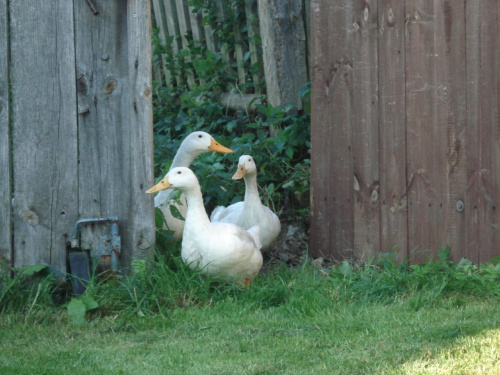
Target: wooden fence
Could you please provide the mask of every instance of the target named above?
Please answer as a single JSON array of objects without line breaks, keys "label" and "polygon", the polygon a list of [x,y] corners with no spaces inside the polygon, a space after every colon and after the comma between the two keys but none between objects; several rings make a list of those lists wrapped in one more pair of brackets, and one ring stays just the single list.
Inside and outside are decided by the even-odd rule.
[{"label": "wooden fence", "polygon": [[[188,5],[186,0],[153,0],[154,19],[160,33],[161,41],[171,40],[172,51],[175,55],[181,50],[186,51],[185,62],[186,73],[182,76],[170,71],[166,64],[156,66],[157,78],[167,85],[176,86],[187,82],[190,89],[203,82],[189,63],[199,57],[190,51],[187,39],[188,35],[195,41],[209,50],[222,56],[227,70],[234,71],[237,80],[234,86],[241,86],[240,91],[247,93],[261,94],[262,69],[256,70],[252,73],[248,71],[249,64],[245,64],[246,59],[250,61],[252,65],[262,63],[262,54],[257,52],[258,44],[255,37],[259,35],[259,26],[256,0],[244,0],[244,24],[235,24],[233,32],[234,39],[229,42],[220,40],[214,30],[216,25],[203,22],[202,17],[207,14],[200,11],[195,11],[193,7]],[[226,16],[221,1],[214,1],[213,4],[217,11],[217,22],[222,22]],[[163,77],[157,74],[162,73]]]},{"label": "wooden fence", "polygon": [[[196,10],[185,0],[153,0],[154,20],[162,41],[170,40],[172,51],[176,55],[181,49],[185,54],[182,72],[170,72],[164,59],[154,65],[155,79],[168,86],[177,86],[186,83],[190,89],[204,83],[203,78],[198,76],[192,62],[199,58],[190,48],[187,37],[215,54],[222,56],[226,71],[236,77],[232,85],[222,92],[219,99],[222,104],[232,108],[245,109],[258,97],[265,93],[269,102],[274,106],[292,104],[300,108],[299,90],[308,80],[308,49],[307,44],[309,0],[290,1],[276,0],[241,0],[237,6],[233,2],[230,8],[224,7],[224,0],[209,0],[204,3],[216,9],[216,20],[211,19],[204,10]],[[222,40],[215,31],[218,23],[223,23],[229,16],[237,17],[241,22],[234,23],[232,32],[233,38]]]},{"label": "wooden fence", "polygon": [[432,0],[311,0],[312,32],[312,207],[311,250],[313,254],[340,259],[353,256],[361,258],[392,250],[418,263],[449,244],[454,260],[465,256],[475,262],[485,262],[500,254],[500,120],[499,116],[500,90],[500,3],[496,0],[460,1]]},{"label": "wooden fence", "polygon": [[122,247],[122,264],[129,265],[132,258],[139,258],[149,254],[154,238],[154,215],[152,197],[143,193],[153,181],[151,83],[150,5],[148,0],[107,1],[65,0],[42,2],[37,0],[15,1],[0,0],[0,257],[15,266],[48,263],[63,271],[66,267],[66,244],[76,221],[80,218],[118,216]]}]

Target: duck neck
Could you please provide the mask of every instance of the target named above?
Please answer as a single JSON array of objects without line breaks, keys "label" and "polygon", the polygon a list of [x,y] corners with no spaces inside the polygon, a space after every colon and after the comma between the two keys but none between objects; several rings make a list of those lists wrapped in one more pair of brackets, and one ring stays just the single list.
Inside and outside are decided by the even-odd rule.
[{"label": "duck neck", "polygon": [[193,161],[198,155],[189,151],[187,148],[188,148],[184,142],[183,142],[179,148],[177,152],[171,165],[170,169],[172,169],[176,167],[189,167],[190,165]]},{"label": "duck neck", "polygon": [[256,174],[248,174],[244,176],[245,184],[245,197],[244,199],[245,203],[252,204],[261,203],[258,191],[257,181],[257,177]]},{"label": "duck neck", "polygon": [[187,208],[186,221],[185,225],[188,225],[188,222],[192,222],[192,218],[196,218],[196,224],[201,225],[209,225],[210,221],[205,209],[202,194],[200,188],[196,189],[191,189],[184,192],[187,202]]}]

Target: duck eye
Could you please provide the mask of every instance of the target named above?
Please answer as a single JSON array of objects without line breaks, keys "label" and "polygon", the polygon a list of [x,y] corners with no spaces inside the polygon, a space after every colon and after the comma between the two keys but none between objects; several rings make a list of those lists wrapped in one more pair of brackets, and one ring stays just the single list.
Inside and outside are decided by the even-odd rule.
[{"label": "duck eye", "polygon": [[251,158],[247,161],[251,162],[253,160]]},{"label": "duck eye", "polygon": [[177,174],[181,174],[183,172],[179,171],[178,170]]},{"label": "duck eye", "polygon": [[198,134],[198,138],[202,138],[202,137],[201,133],[199,136]]}]

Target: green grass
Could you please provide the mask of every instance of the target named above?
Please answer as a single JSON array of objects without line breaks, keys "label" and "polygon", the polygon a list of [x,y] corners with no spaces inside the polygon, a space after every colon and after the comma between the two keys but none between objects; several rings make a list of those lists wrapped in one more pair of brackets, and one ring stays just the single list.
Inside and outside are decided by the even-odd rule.
[{"label": "green grass", "polygon": [[123,277],[114,283],[94,284],[88,291],[100,307],[87,312],[85,325],[71,323],[65,308],[39,295],[35,301],[37,286],[33,285],[30,294],[26,283],[22,283],[25,298],[5,299],[0,316],[0,374],[45,374],[208,374],[500,374],[500,304],[499,267],[492,263],[479,268],[465,262],[457,264],[444,259],[417,266],[398,265],[383,257],[372,264],[357,266],[346,262],[331,269],[320,270],[307,263],[300,268],[279,267],[257,278],[247,291],[225,284],[217,285],[188,270],[172,256],[147,264],[133,277]]}]

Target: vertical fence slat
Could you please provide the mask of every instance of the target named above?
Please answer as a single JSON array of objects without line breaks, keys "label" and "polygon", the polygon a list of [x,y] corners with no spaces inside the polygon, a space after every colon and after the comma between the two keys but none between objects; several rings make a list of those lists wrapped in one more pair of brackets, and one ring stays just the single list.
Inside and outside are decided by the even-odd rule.
[{"label": "vertical fence slat", "polygon": [[347,0],[335,3],[316,0],[312,0],[311,5],[312,24],[317,25],[312,32],[312,79],[311,114],[312,118],[311,137],[311,249],[313,256],[324,256],[339,259],[351,257],[354,244],[353,229],[353,209],[354,189],[350,124],[351,126],[352,104],[351,100],[352,80],[351,39],[353,10],[351,1]]},{"label": "vertical fence slat", "polygon": [[381,234],[381,252],[391,251],[396,255],[398,260],[404,260],[408,257],[407,238],[407,209],[406,186],[406,138],[405,115],[405,52],[404,43],[405,13],[404,2],[393,0],[384,0],[379,2],[379,26],[380,30],[379,51],[379,83],[380,169]]},{"label": "vertical fence slat", "polygon": [[415,262],[423,261],[431,255],[436,248],[444,248],[447,244],[446,227],[448,211],[448,188],[449,180],[447,171],[448,149],[447,151],[449,86],[447,70],[448,60],[446,53],[444,39],[444,27],[442,7],[433,0],[420,0],[406,4],[408,16],[406,34],[406,78],[407,152],[408,219],[410,255]]},{"label": "vertical fence slat", "polygon": [[380,251],[380,213],[379,194],[380,190],[378,154],[379,150],[378,137],[379,132],[378,115],[378,22],[377,1],[369,1],[361,0],[354,2],[352,32],[353,37],[352,48],[352,59],[353,63],[352,78],[352,112],[351,137],[352,141],[354,176],[354,249],[357,257],[361,258],[373,256]]},{"label": "vertical fence slat", "polygon": [[[297,109],[302,109],[302,104],[298,94],[301,87],[305,85],[308,79],[307,70],[307,64],[306,41],[305,22],[303,18],[304,6],[303,1],[292,2],[276,0],[259,0],[259,20],[261,35],[266,86],[269,103],[275,106],[292,104]],[[352,27],[352,19],[346,24]],[[350,9],[352,4],[345,5]]]},{"label": "vertical fence slat", "polygon": [[[216,38],[216,44],[221,54],[223,59],[228,66],[230,66],[231,61],[231,57],[229,55],[227,43],[222,41],[218,38]],[[222,22],[225,18],[224,9],[222,3],[223,2],[215,2],[215,7],[217,15],[217,22]]]},{"label": "vertical fence slat", "polygon": [[36,0],[27,0],[22,2],[10,1],[12,103],[14,198],[14,265],[19,266],[44,262],[49,263],[65,271],[66,236],[77,213],[77,155],[75,77],[73,9],[73,2],[62,0],[52,2],[50,6]]},{"label": "vertical fence slat", "polygon": [[[178,0],[162,0],[164,3],[166,15],[167,27],[168,33],[165,35],[173,38],[172,46],[172,50],[173,54],[177,54],[182,47],[180,40],[179,41],[177,37],[180,31],[179,30],[177,11],[175,3]],[[182,77],[179,75],[176,76],[177,85],[182,84]],[[174,2],[174,4],[171,3]]]},{"label": "vertical fence slat", "polygon": [[127,213],[126,220],[128,227],[128,244],[130,251],[123,254],[123,263],[129,265],[132,259],[142,259],[152,255],[152,245],[155,239],[154,209],[153,198],[150,194],[146,194],[145,190],[152,185],[154,177],[153,152],[153,131],[151,67],[151,12],[149,0],[128,0],[128,40],[133,42],[129,43],[127,63],[131,94],[128,98],[129,105],[128,115],[130,119],[130,155],[131,175],[127,180],[130,185],[130,204],[126,204]]},{"label": "vertical fence slat", "polygon": [[[258,22],[256,6],[256,1],[252,0],[245,0],[245,12],[247,23],[248,47],[250,55],[250,59],[253,69],[255,69],[255,65],[259,62],[257,50],[256,36],[260,34],[258,27]],[[252,78],[254,86],[254,94],[261,94],[260,84],[259,86],[260,77],[262,73],[261,68],[252,74]]]},{"label": "vertical fence slat", "polygon": [[500,167],[500,117],[499,113],[500,91],[500,26],[499,22],[500,4],[497,0],[466,1],[467,88],[467,141],[468,163],[467,176],[468,199],[466,203],[466,209],[468,213],[468,244],[467,255],[473,262],[485,262],[490,260],[492,256],[498,256],[498,245],[500,241],[500,179],[499,175]]},{"label": "vertical fence slat", "polygon": [[446,183],[444,187],[443,210],[445,210],[445,221],[443,225],[446,236],[446,245],[450,246],[453,260],[458,261],[466,255],[466,245],[468,241],[468,231],[465,229],[469,210],[457,211],[457,205],[460,201],[464,201],[467,194],[467,160],[468,162],[466,135],[466,68],[465,21],[465,2],[450,2],[441,3],[436,5],[439,10],[440,22],[436,24],[444,34],[440,37],[441,43],[435,43],[440,49],[436,52],[443,56],[442,62],[444,66],[443,79],[447,92],[447,101],[442,104],[443,97],[439,98],[439,111],[443,111],[443,124],[437,122],[436,126],[442,125],[446,130],[444,137],[445,164],[446,178],[441,179]]},{"label": "vertical fence slat", "polygon": [[[188,50],[188,43],[186,37],[187,32],[191,30],[188,20],[190,16],[186,15],[187,9],[184,3],[184,0],[176,0],[177,17],[181,39],[182,48]],[[190,68],[186,68],[187,74],[187,78],[188,85],[191,89],[195,86],[195,82],[194,73]],[[187,63],[190,63],[193,59],[189,52],[184,58]]]},{"label": "vertical fence slat", "polygon": [[[161,42],[165,43],[167,36],[168,27],[167,26],[167,19],[163,0],[153,0],[152,2],[154,9],[156,24],[159,29],[159,35]],[[163,64],[163,69],[165,76],[165,83],[168,85],[172,85],[172,80],[171,73],[168,69],[165,62],[165,57],[162,56]]]},{"label": "vertical fence slat", "polygon": [[[214,52],[216,51],[215,47],[214,34],[213,36],[214,31],[212,27],[208,23],[203,26],[205,35],[205,39],[208,51]],[[206,13],[204,10],[203,17],[206,17]]]},{"label": "vertical fence slat", "polygon": [[8,37],[7,0],[0,0],[0,56],[3,56],[0,60],[0,177],[0,213],[0,258],[5,260],[10,264],[12,254],[11,209],[11,177],[10,138],[10,128],[9,88],[8,45]]},{"label": "vertical fence slat", "polygon": [[[152,182],[149,177],[152,170],[151,160],[152,138],[150,127],[152,122],[149,104],[151,87],[149,83],[150,46],[149,35],[149,7],[144,0],[129,0],[125,2],[104,2],[100,4],[100,13],[96,16],[89,12],[86,2],[76,2],[76,52],[77,60],[79,115],[79,190],[80,214],[82,218],[118,216],[122,243],[122,265],[128,266],[134,254],[141,254],[152,242],[151,236],[153,212],[151,202],[141,189]],[[96,250],[98,236],[108,229],[102,226],[88,227],[82,234],[85,246]],[[148,52],[140,56],[139,50],[145,46]]]},{"label": "vertical fence slat", "polygon": [[[129,102],[125,98],[130,89],[128,81],[126,32],[127,18],[126,8],[111,2],[104,2],[99,5],[99,15],[94,15],[89,11],[86,2],[75,2],[76,51],[79,113],[78,119],[79,159],[79,198],[80,208],[79,213],[81,218],[100,218],[118,215],[120,222],[125,218],[125,209],[120,200],[129,198],[129,185],[126,177],[130,174],[128,146],[130,136],[129,119],[122,109],[129,108]],[[97,250],[99,236],[107,234],[108,228],[102,225],[82,227],[82,248]],[[119,231],[123,232],[123,222]],[[115,48],[119,44],[121,48]]]},{"label": "vertical fence slat", "polygon": [[[188,14],[190,22],[193,40],[201,45],[205,44],[204,43],[204,41],[203,28],[199,25],[201,25],[201,15],[199,18],[197,13],[195,12],[194,11],[194,7],[189,5],[188,10]],[[201,86],[206,84],[206,80],[202,78],[200,78],[200,82]],[[193,57],[196,61],[197,57],[197,56]]]},{"label": "vertical fence slat", "polygon": [[245,84],[245,71],[243,58],[244,56],[242,41],[243,43],[242,36],[240,30],[239,25],[234,25],[234,29],[235,49],[235,55],[237,71],[238,78],[238,82],[241,86]]}]

